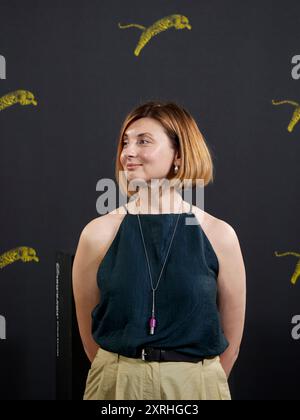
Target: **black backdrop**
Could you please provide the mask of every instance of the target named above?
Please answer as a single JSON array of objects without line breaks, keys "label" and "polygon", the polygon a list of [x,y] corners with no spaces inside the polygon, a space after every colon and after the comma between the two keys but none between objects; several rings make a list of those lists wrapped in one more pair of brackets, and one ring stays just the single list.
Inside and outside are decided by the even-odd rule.
[{"label": "black backdrop", "polygon": [[[275,252],[299,252],[299,175],[300,123],[290,132],[286,129],[294,109],[291,105],[274,106],[271,99],[300,101],[300,80],[291,59],[299,54],[300,1],[244,1],[232,0],[174,1],[101,0],[78,1],[23,1],[1,0],[0,9],[1,34],[0,51],[6,62],[6,79],[0,80],[0,97],[19,89],[33,92],[38,106],[17,104],[0,111],[1,230],[0,255],[19,246],[32,247],[37,253],[40,262],[14,262],[0,269],[0,315],[6,319],[6,339],[0,339],[0,399],[55,399],[55,360],[56,338],[55,303],[55,252],[61,249],[74,254],[81,229],[97,215],[95,203],[100,193],[96,191],[96,182],[102,178],[113,178],[117,135],[123,118],[130,109],[145,100],[158,99],[177,101],[189,109],[206,138],[213,154],[215,165],[215,183],[206,188],[205,210],[231,224],[238,233],[247,271],[248,297],[246,328],[240,356],[231,378],[234,399],[299,399],[300,374],[299,339],[297,325],[292,336],[292,318],[299,313],[300,280],[293,286],[290,280],[299,256],[276,257]],[[154,37],[136,57],[134,51],[141,33],[138,28],[120,29],[117,24],[135,23],[147,26],[166,16],[179,13],[188,17],[193,30],[168,30]]]}]

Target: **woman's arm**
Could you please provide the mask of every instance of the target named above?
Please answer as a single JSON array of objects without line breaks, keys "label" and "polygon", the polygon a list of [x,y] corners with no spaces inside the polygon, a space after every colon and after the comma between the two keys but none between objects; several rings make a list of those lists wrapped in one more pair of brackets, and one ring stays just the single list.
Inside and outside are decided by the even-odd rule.
[{"label": "woman's arm", "polygon": [[94,219],[84,228],[80,236],[78,245],[73,264],[72,276],[74,297],[79,330],[83,346],[88,358],[92,362],[99,347],[93,339],[91,331],[91,313],[95,306],[99,303],[100,297],[100,292],[97,283],[97,273],[101,259],[101,249],[103,248],[99,240],[99,233],[94,233],[99,231],[100,220]]},{"label": "woman's arm", "polygon": [[229,343],[229,347],[226,350],[220,357],[221,364],[228,377],[238,357],[241,342],[244,328],[246,304],[246,274],[242,255],[238,238],[233,228],[224,221],[220,221],[221,223],[219,231],[219,247],[218,254],[219,264],[218,287],[218,304],[223,330],[226,337]]}]

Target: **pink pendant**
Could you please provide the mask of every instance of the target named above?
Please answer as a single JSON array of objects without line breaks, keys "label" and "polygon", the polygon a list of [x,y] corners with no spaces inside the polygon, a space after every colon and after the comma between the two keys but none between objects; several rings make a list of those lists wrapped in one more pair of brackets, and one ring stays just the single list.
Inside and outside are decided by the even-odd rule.
[{"label": "pink pendant", "polygon": [[153,335],[154,333],[154,332],[156,325],[156,321],[155,317],[151,317],[150,322],[149,320],[150,330],[150,335]]}]

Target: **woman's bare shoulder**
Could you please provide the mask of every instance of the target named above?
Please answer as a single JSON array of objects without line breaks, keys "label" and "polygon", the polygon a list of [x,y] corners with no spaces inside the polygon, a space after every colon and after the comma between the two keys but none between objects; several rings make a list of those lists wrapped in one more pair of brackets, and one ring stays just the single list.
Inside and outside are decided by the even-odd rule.
[{"label": "woman's bare shoulder", "polygon": [[193,212],[207,237],[211,243],[217,255],[220,255],[225,247],[232,242],[233,238],[236,238],[236,234],[233,228],[230,224],[223,220],[193,205]]},{"label": "woman's bare shoulder", "polygon": [[105,248],[112,239],[117,231],[120,224],[126,213],[125,209],[123,207],[123,212],[119,206],[119,208],[100,216],[93,219],[85,226],[82,232],[92,245],[98,248],[101,246]]}]

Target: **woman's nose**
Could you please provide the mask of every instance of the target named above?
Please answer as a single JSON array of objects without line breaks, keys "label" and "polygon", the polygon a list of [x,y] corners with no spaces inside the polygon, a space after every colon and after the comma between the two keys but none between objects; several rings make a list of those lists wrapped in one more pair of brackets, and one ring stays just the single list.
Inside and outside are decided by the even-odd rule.
[{"label": "woman's nose", "polygon": [[126,149],[123,150],[124,156],[136,156],[137,152],[136,153],[136,149],[134,145],[128,145],[127,144]]}]

